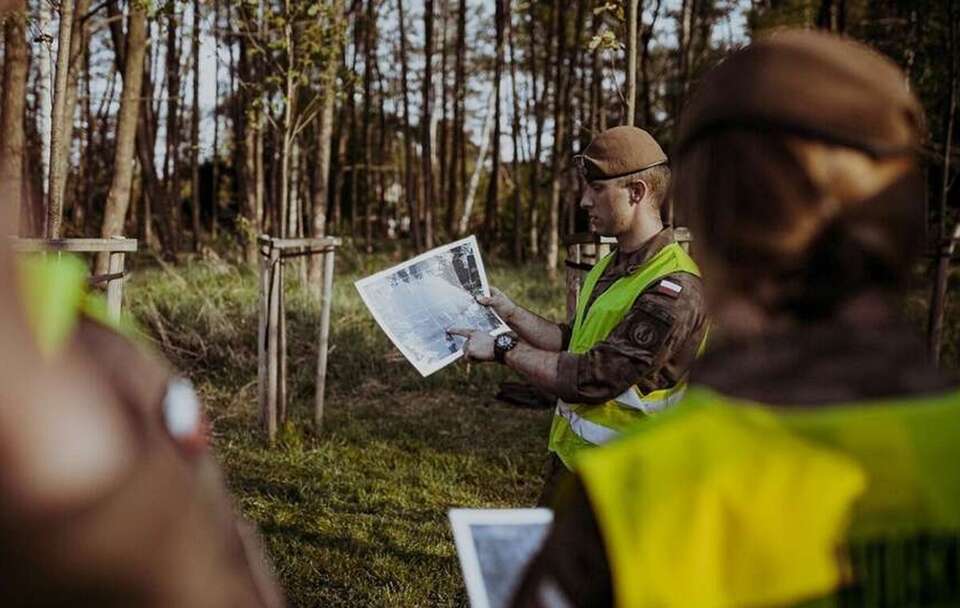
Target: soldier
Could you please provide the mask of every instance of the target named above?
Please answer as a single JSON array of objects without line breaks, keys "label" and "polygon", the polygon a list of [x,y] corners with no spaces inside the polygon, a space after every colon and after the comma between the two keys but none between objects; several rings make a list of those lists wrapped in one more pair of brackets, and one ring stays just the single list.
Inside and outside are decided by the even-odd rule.
[{"label": "soldier", "polygon": [[479,303],[492,307],[515,333],[493,338],[481,332],[451,328],[450,333],[469,338],[464,346],[467,360],[498,361],[523,374],[530,382],[559,397],[549,440],[550,451],[545,496],[582,448],[604,443],[621,433],[636,421],[673,403],[682,392],[688,369],[696,356],[706,333],[698,268],[661,222],[661,207],[666,197],[670,176],[666,155],[654,139],[643,129],[624,126],[603,131],[576,160],[585,188],[580,204],[589,214],[591,227],[598,235],[617,237],[617,249],[599,261],[585,278],[572,327],[551,322],[517,305],[495,288],[489,298],[478,298]]},{"label": "soldier", "polygon": [[667,415],[650,420],[621,441],[583,455],[545,545],[529,569],[514,604],[518,606],[785,606],[823,598],[844,605],[896,606],[957,605],[960,600],[960,573],[956,568],[960,536],[960,471],[950,464],[960,460],[960,390],[928,361],[921,342],[901,318],[899,298],[921,244],[923,188],[915,158],[922,135],[923,112],[900,69],[862,44],[810,31],[781,33],[734,54],[705,77],[683,119],[677,150],[678,199],[689,206],[707,277],[707,302],[718,336],[694,372],[684,400]]}]

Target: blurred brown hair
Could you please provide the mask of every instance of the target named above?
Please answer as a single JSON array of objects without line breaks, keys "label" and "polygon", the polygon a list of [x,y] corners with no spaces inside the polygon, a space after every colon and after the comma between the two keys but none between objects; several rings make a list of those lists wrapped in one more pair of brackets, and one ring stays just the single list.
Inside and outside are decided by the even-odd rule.
[{"label": "blurred brown hair", "polygon": [[704,260],[706,283],[721,290],[713,298],[736,295],[778,316],[815,317],[829,315],[843,301],[865,291],[894,290],[906,279],[922,238],[922,190],[914,163],[924,129],[923,108],[907,84],[905,74],[891,61],[860,42],[822,32],[785,29],[730,55],[704,76],[683,115],[674,154],[675,200],[688,210],[696,242]]},{"label": "blurred brown hair", "polygon": [[686,206],[709,282],[730,294],[745,297],[770,312],[781,312],[801,319],[827,316],[844,300],[866,290],[895,290],[905,280],[922,243],[922,188],[911,159],[903,157],[876,159],[858,150],[769,131],[730,128],[702,139],[677,161],[674,194],[678,203]]}]

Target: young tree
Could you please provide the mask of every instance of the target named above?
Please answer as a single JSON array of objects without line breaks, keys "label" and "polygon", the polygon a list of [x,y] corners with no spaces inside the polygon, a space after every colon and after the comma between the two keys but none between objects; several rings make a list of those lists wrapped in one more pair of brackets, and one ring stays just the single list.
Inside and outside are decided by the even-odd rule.
[{"label": "young tree", "polygon": [[[147,38],[146,9],[145,2],[132,2],[129,9],[123,73],[123,87],[118,116],[112,179],[105,206],[101,234],[103,238],[122,235],[126,216],[130,203],[130,195],[133,176],[134,152],[140,104],[139,95],[141,91]],[[97,258],[97,273],[101,274],[107,271],[108,256],[104,254]]]},{"label": "young tree", "polygon": [[[327,205],[330,198],[331,156],[331,148],[333,144],[333,128],[337,81],[337,69],[340,64],[344,41],[344,28],[343,0],[331,0],[329,10],[326,38],[331,41],[332,53],[326,60],[320,85],[322,89],[322,98],[317,131],[317,156],[315,168],[315,188],[312,201],[312,211],[311,232],[314,239],[326,236],[327,212]],[[314,297],[319,301],[322,294],[323,274],[322,258],[318,256],[310,256],[307,282]]]}]

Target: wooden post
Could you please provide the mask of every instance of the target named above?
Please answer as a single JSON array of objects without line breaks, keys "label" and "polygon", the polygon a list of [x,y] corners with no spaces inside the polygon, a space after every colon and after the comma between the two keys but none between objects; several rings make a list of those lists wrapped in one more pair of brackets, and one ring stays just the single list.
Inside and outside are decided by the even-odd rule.
[{"label": "wooden post", "polygon": [[277,308],[278,320],[278,331],[277,335],[279,380],[277,388],[277,408],[276,412],[277,422],[280,426],[286,421],[287,405],[287,338],[285,292],[284,288],[285,284],[284,275],[285,263],[283,259],[281,249],[281,256],[275,270],[279,277],[277,281],[278,293],[278,304]]},{"label": "wooden post", "polygon": [[333,281],[335,249],[331,247],[322,253],[324,266],[320,332],[314,419],[315,427],[318,432],[322,430],[323,425],[325,385],[328,360],[328,346],[330,330],[330,317],[333,295]]},{"label": "wooden post", "polygon": [[109,316],[116,322],[119,322],[121,314],[124,277],[122,275],[124,271],[125,254],[122,252],[112,252],[109,254],[108,271],[109,275],[121,275],[107,281],[107,307]]},{"label": "wooden post", "polygon": [[270,443],[274,443],[277,430],[277,405],[279,373],[278,359],[280,303],[281,276],[279,271],[280,250],[271,244],[268,260],[268,268],[269,282],[268,291],[269,297],[266,339],[267,343],[267,368],[266,397],[263,407],[264,428]]},{"label": "wooden post", "polygon": [[[268,369],[269,365],[268,358],[268,328],[269,306],[270,270],[269,258],[261,253],[260,258],[260,302],[258,332],[258,400],[261,410],[261,427],[267,430]],[[264,247],[264,243],[260,243],[259,247]]]}]

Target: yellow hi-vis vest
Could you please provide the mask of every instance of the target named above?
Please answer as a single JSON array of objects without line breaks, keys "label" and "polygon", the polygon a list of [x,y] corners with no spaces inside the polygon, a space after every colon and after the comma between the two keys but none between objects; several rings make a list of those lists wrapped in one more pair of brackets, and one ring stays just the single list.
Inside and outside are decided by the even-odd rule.
[{"label": "yellow hi-vis vest", "polygon": [[[587,304],[598,281],[616,253],[605,256],[587,275],[578,298],[575,320],[568,351],[577,354],[584,353],[605,339],[623,319],[642,292],[667,275],[683,271],[700,277],[697,265],[678,243],[670,243],[634,273],[620,278],[595,300],[587,312]],[[632,386],[613,400],[600,404],[569,404],[559,399],[549,437],[549,450],[557,454],[568,468],[572,468],[575,455],[583,448],[604,443],[616,437],[648,414],[661,410],[677,402],[682,396],[685,386],[683,381],[676,385],[644,394],[636,386]]]},{"label": "yellow hi-vis vest", "polygon": [[777,409],[724,396],[692,385],[680,405],[640,426],[625,439],[583,454],[577,464],[598,521],[611,569],[617,607],[669,606],[712,607],[759,606],[956,606],[960,597],[960,391],[895,400],[809,409]]}]

